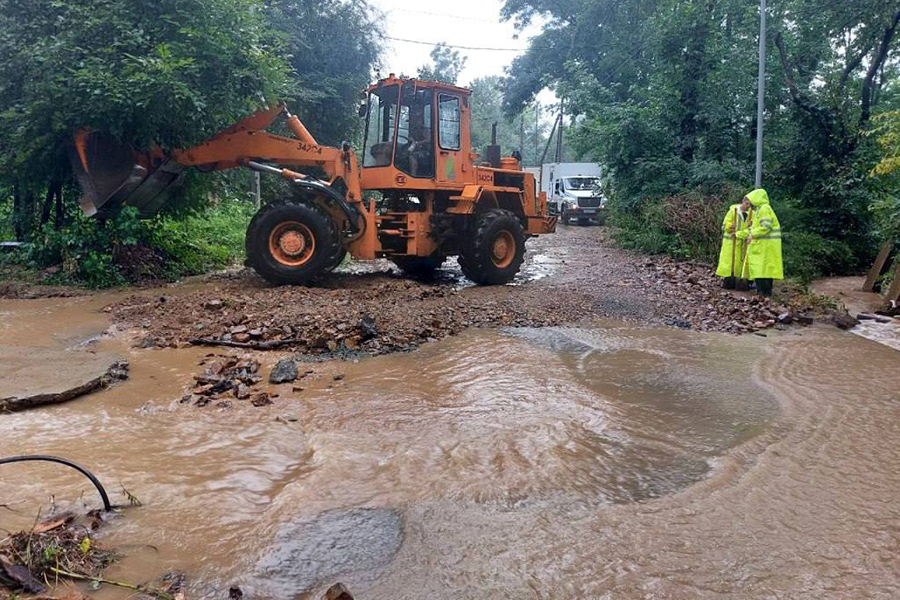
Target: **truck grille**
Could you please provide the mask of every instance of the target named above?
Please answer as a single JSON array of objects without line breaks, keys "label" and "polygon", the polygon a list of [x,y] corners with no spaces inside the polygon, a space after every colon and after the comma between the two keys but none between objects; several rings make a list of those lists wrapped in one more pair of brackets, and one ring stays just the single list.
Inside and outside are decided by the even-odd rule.
[{"label": "truck grille", "polygon": [[601,205],[601,198],[597,197],[592,198],[578,198],[578,206],[583,208],[600,207]]}]

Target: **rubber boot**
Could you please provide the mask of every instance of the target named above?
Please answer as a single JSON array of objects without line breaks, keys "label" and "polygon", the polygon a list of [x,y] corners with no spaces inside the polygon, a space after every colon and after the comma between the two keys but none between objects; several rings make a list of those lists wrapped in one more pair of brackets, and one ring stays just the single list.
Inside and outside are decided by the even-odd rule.
[{"label": "rubber boot", "polygon": [[770,297],[772,295],[773,291],[774,280],[771,278],[757,278],[756,281],[757,292],[761,295],[766,297]]},{"label": "rubber boot", "polygon": [[735,289],[735,277],[723,277],[722,288],[730,290]]}]

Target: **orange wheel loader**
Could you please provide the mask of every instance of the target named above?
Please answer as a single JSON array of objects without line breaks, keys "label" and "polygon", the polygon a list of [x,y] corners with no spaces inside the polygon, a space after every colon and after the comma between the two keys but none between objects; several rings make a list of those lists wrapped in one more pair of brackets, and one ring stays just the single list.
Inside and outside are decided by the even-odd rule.
[{"label": "orange wheel loader", "polygon": [[[360,113],[366,124],[361,166],[349,142],[338,148],[319,145],[300,120],[281,105],[256,112],[196,147],[165,152],[158,148],[139,153],[98,132],[78,131],[71,153],[72,165],[83,192],[81,205],[87,215],[107,216],[124,205],[135,206],[142,216],[152,216],[170,196],[188,167],[209,171],[242,167],[282,176],[297,187],[291,197],[262,207],[250,222],[246,236],[247,261],[264,279],[277,284],[303,284],[337,267],[348,253],[358,260],[388,259],[409,274],[425,274],[438,268],[448,256],[457,256],[464,274],[478,284],[502,284],[512,280],[522,265],[527,237],[555,232],[556,217],[549,217],[545,195],[536,193],[533,175],[522,170],[518,156],[501,158],[498,146],[488,147],[489,163],[480,165],[470,146],[470,91],[449,84],[390,76],[368,87]],[[294,137],[275,135],[265,130],[282,116]]]}]

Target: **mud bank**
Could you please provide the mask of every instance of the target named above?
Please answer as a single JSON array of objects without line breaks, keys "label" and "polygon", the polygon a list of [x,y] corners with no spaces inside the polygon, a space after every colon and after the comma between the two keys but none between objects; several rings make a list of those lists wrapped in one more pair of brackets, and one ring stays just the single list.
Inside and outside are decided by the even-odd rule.
[{"label": "mud bank", "polygon": [[529,240],[524,270],[513,284],[497,287],[472,287],[451,260],[431,281],[405,278],[383,261],[370,264],[353,264],[312,287],[272,287],[248,270],[208,279],[206,285],[188,294],[142,294],[120,301],[109,308],[117,325],[133,330],[141,347],[176,347],[200,343],[262,349],[283,348],[310,354],[343,355],[360,352],[374,355],[412,349],[419,344],[453,335],[469,327],[552,326],[607,317],[703,331],[746,333],[790,323],[797,317],[795,308],[750,295],[725,291],[709,268],[660,257],[641,256],[614,247],[600,228],[562,227],[557,234]]}]

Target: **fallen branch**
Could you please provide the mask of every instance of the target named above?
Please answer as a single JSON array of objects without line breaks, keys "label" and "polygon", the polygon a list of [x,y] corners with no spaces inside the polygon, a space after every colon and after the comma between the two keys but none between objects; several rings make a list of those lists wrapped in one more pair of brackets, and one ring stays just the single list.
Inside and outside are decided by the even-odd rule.
[{"label": "fallen branch", "polygon": [[110,580],[99,577],[93,577],[66,571],[50,566],[50,570],[62,576],[78,580],[94,582],[111,585],[136,591],[152,595],[164,600],[175,600],[174,596],[168,593],[143,586],[139,584]]},{"label": "fallen branch", "polygon": [[262,342],[238,342],[205,338],[197,338],[189,340],[189,343],[193,345],[218,346],[223,346],[259,350],[266,350],[294,344],[304,343],[304,339],[295,338]]},{"label": "fallen branch", "polygon": [[14,505],[18,504],[22,504],[26,501],[24,501],[24,500],[11,503],[4,503],[0,504],[0,509],[5,509],[11,512],[17,512],[16,510],[11,507]]}]

